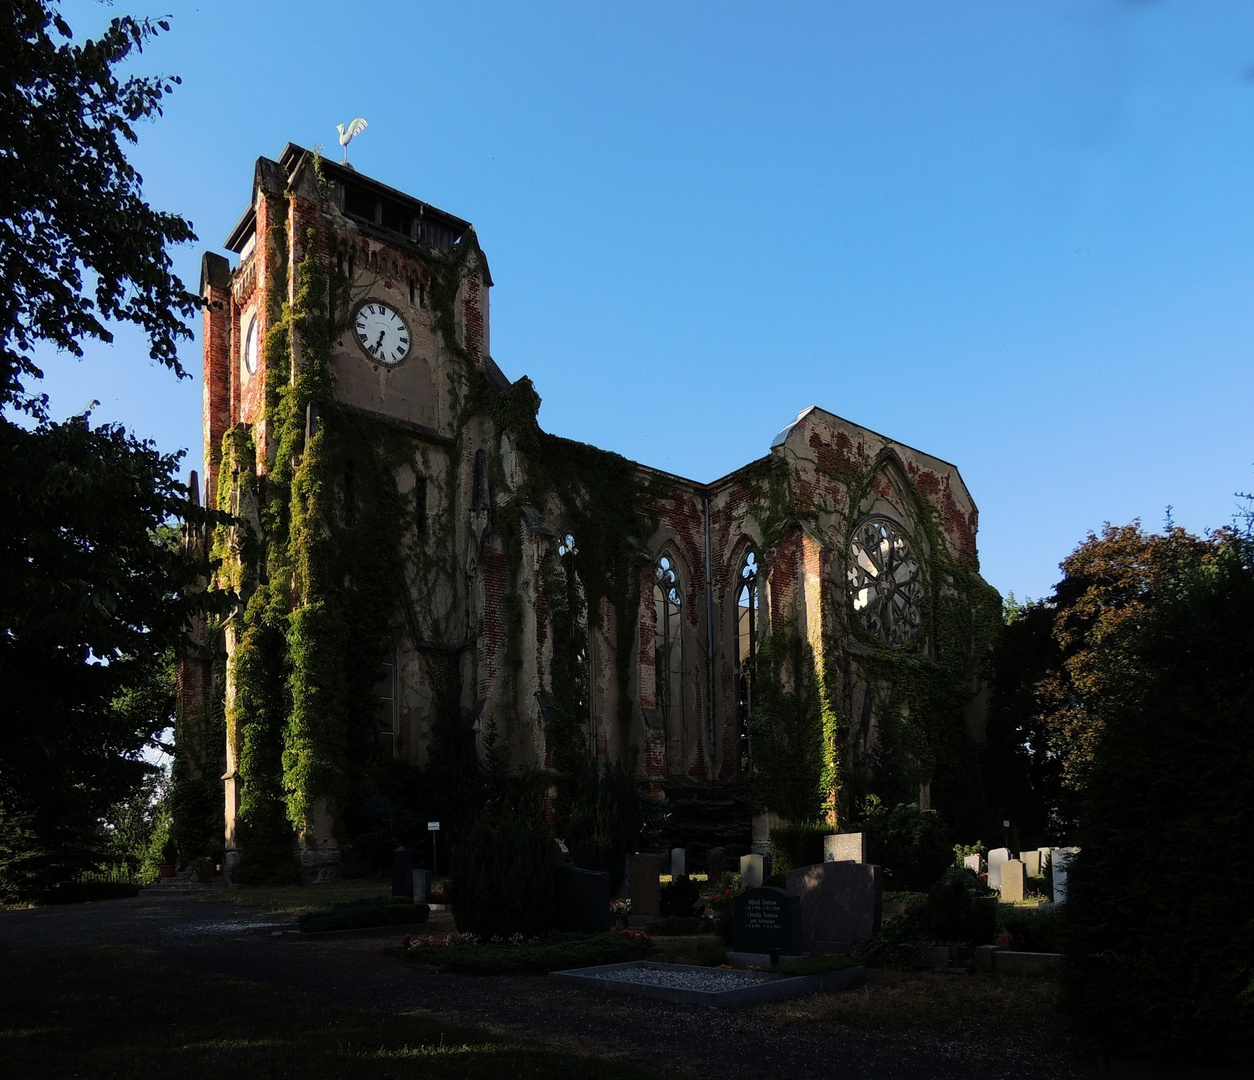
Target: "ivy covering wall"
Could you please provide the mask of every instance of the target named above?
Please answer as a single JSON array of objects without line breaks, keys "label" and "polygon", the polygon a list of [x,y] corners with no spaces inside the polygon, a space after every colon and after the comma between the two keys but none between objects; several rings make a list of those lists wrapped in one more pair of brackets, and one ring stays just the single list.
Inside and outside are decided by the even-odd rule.
[{"label": "ivy covering wall", "polygon": [[[844,493],[839,507],[828,503],[794,480],[794,464],[778,456],[753,465],[746,473],[756,492],[754,515],[768,550],[802,534],[821,538],[824,572],[822,640],[814,643],[794,624],[774,627],[762,645],[750,725],[756,805],[797,821],[822,819],[846,824],[862,815],[871,795],[890,805],[917,801],[920,785],[931,784],[932,802],[953,830],[979,836],[987,822],[975,744],[966,733],[966,709],[987,675],[988,659],[1001,623],[1001,596],[980,577],[975,563],[952,554],[938,509],[917,490],[889,453],[874,458],[863,452],[836,466],[806,459],[805,466]],[[867,629],[854,612],[847,585],[851,542],[865,507],[886,479],[903,504],[905,525],[924,566],[921,634],[905,645],[891,646]],[[873,694],[875,731],[867,762],[855,761],[851,740],[855,687],[861,683]]]}]

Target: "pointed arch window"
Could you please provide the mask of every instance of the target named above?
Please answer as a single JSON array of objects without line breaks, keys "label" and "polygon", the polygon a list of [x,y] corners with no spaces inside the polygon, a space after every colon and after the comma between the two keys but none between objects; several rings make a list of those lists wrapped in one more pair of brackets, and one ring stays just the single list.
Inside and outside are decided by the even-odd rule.
[{"label": "pointed arch window", "polygon": [[739,575],[737,594],[737,708],[741,765],[747,767],[749,751],[749,716],[756,674],[759,619],[759,569],[756,554],[751,550],[746,556]]},{"label": "pointed arch window", "polygon": [[[573,704],[582,723],[591,723],[590,665],[590,642],[588,629],[586,597],[578,571],[578,550],[574,536],[568,533],[559,540],[557,546],[559,562],[563,569],[566,583],[566,603],[569,616],[566,639],[562,644],[572,683]],[[589,750],[596,750],[590,737]]]},{"label": "pointed arch window", "polygon": [[673,560],[667,555],[661,555],[655,567],[654,602],[655,612],[655,667],[657,708],[663,719],[664,726],[668,733],[681,733],[684,713],[682,636],[681,621],[682,598],[679,580]]}]

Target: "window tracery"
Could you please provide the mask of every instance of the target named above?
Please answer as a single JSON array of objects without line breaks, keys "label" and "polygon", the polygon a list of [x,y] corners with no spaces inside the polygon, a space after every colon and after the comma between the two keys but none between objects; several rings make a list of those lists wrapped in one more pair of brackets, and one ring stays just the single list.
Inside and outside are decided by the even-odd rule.
[{"label": "window tracery", "polygon": [[655,680],[657,708],[663,719],[664,727],[672,734],[683,730],[683,667],[681,619],[682,601],[678,576],[672,559],[667,555],[661,555],[655,567],[654,603],[655,611]]},{"label": "window tracery", "polygon": [[740,767],[747,768],[749,759],[749,717],[756,674],[756,662],[758,641],[759,569],[756,554],[751,550],[747,554],[741,567],[737,592],[737,707],[739,738]]},{"label": "window tracery", "polygon": [[848,578],[853,607],[866,629],[889,645],[900,646],[914,639],[921,628],[923,595],[920,564],[910,545],[909,538],[897,523],[885,517],[874,516],[858,525],[851,542]]}]

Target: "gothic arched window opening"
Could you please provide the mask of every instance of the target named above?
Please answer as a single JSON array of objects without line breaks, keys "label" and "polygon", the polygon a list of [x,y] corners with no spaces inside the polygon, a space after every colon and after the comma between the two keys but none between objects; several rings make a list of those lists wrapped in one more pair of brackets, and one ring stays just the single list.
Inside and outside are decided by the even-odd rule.
[{"label": "gothic arched window opening", "polygon": [[749,551],[741,568],[737,596],[737,709],[741,768],[747,768],[749,760],[749,716],[756,676],[759,624],[759,569],[755,552]]},{"label": "gothic arched window opening", "polygon": [[654,605],[655,611],[655,680],[657,709],[663,719],[663,726],[669,736],[683,732],[684,714],[682,633],[681,618],[682,599],[678,579],[673,561],[668,555],[661,555],[655,567]]},{"label": "gothic arched window opening", "polygon": [[561,627],[563,658],[568,671],[570,702],[576,713],[578,724],[589,724],[589,751],[596,751],[591,726],[590,653],[585,591],[579,576],[577,558],[579,553],[574,536],[568,533],[559,539],[557,546],[559,561],[564,571],[565,585],[565,625]]}]

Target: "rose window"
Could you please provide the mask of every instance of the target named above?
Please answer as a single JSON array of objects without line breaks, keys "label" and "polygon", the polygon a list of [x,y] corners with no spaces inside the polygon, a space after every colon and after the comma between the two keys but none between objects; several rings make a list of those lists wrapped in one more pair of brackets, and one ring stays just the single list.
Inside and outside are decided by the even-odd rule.
[{"label": "rose window", "polygon": [[849,579],[854,610],[871,633],[893,646],[905,644],[917,636],[922,620],[922,603],[921,568],[906,535],[896,523],[886,518],[872,517],[858,526],[851,541]]}]

